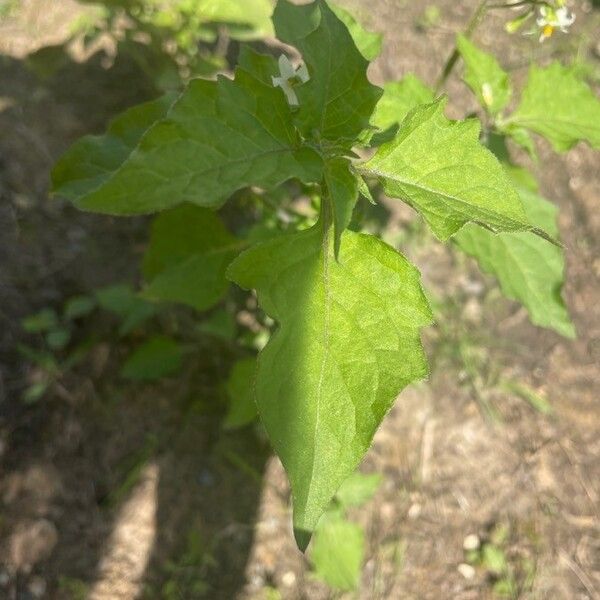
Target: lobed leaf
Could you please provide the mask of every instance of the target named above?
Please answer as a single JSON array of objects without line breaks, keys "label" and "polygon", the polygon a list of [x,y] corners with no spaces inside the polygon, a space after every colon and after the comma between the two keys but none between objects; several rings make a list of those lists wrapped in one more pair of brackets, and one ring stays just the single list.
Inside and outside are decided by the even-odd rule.
[{"label": "lobed leaf", "polygon": [[301,105],[296,114],[296,121],[303,135],[308,138],[332,141],[348,140],[352,142],[366,126],[382,91],[370,83],[367,77],[368,62],[357,48],[347,27],[335,14],[324,0],[318,0],[306,5],[295,5],[285,0],[279,0],[273,16],[273,20],[278,38],[284,42],[294,46],[301,52],[311,79],[296,90]]},{"label": "lobed leaf", "polygon": [[205,310],[216,304],[225,294],[229,286],[225,273],[227,266],[241,249],[242,243],[227,230],[217,215],[211,210],[187,204],[158,215],[152,226],[149,248],[144,256],[143,271],[148,284],[143,293],[145,298],[155,300],[179,302],[190,306],[198,310]]},{"label": "lobed leaf", "polygon": [[388,196],[403,200],[421,213],[439,240],[446,240],[454,234],[467,222],[475,222],[495,231],[523,231],[532,229],[523,208],[520,198],[497,159],[479,141],[480,125],[478,120],[454,122],[444,117],[445,98],[431,104],[415,108],[404,120],[395,139],[380,147],[377,152],[363,167],[363,172],[379,178]]},{"label": "lobed leaf", "polygon": [[532,65],[526,86],[523,91],[521,101],[518,107],[505,122],[504,126],[509,134],[513,128],[526,128],[548,139],[556,150],[560,152],[568,150],[580,141],[585,141],[595,148],[600,148],[600,101],[591,89],[580,77],[576,67],[566,67],[555,61],[550,66],[543,68]]},{"label": "lobed leaf", "polygon": [[259,356],[255,388],[259,415],[291,481],[294,509],[294,528],[299,547],[305,548],[317,523],[341,484],[356,468],[369,446],[376,429],[398,394],[405,386],[427,375],[426,359],[419,339],[419,329],[431,322],[430,308],[420,286],[419,273],[405,258],[381,241],[371,236],[345,231],[338,260],[334,260],[332,234],[319,222],[310,229],[261,243],[242,253],[229,267],[228,276],[243,288],[256,289],[260,305],[280,326]]},{"label": "lobed leaf", "polygon": [[116,170],[106,173],[96,186],[70,199],[81,209],[119,215],[151,213],[186,202],[210,208],[221,206],[234,191],[250,185],[272,188],[293,177],[309,182],[320,181],[322,165],[319,154],[304,146],[293,126],[290,109],[281,93],[271,85],[265,84],[244,69],[237,69],[234,81],[220,75],[217,81],[193,80],[169,111],[167,117],[154,125],[146,132],[138,145]]},{"label": "lobed leaf", "polygon": [[463,35],[458,35],[457,40],[457,47],[465,65],[464,80],[477,97],[480,104],[493,116],[505,108],[511,98],[512,90],[508,74],[503,70],[494,56],[481,50]]},{"label": "lobed leaf", "polygon": [[170,93],[156,100],[135,106],[122,113],[111,122],[105,134],[100,136],[86,136],[78,140],[57,162],[52,171],[52,192],[69,200],[74,201],[88,194],[102,185],[115,173],[131,153],[150,126],[165,116],[175,97]]},{"label": "lobed leaf", "polygon": [[[528,311],[531,321],[537,325],[552,329],[569,338],[575,337],[575,330],[567,309],[561,295],[561,291],[564,281],[564,255],[562,249],[529,232],[503,233],[495,235],[479,227],[467,225],[455,236],[454,240],[462,250],[476,259],[483,270],[496,277],[504,294],[508,297],[522,303]],[[528,181],[517,184],[526,211],[530,221],[543,228],[551,237],[556,237],[558,233],[556,218],[557,210],[555,206],[537,194],[535,182]]]}]

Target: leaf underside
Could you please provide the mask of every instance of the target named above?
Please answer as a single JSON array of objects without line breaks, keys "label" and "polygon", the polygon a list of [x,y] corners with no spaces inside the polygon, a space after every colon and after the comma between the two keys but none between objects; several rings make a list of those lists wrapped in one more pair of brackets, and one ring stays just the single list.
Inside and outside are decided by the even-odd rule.
[{"label": "leaf underside", "polygon": [[258,410],[275,450],[283,462],[291,482],[294,506],[294,523],[297,540],[301,547],[306,545],[312,531],[340,485],[355,469],[367,450],[378,426],[400,391],[411,382],[426,377],[427,365],[419,337],[419,329],[431,322],[430,309],[421,289],[417,270],[393,249],[374,237],[350,232],[344,232],[338,261],[334,260],[332,233],[324,233],[320,222],[311,229],[260,244],[241,254],[229,267],[228,276],[243,288],[256,289],[261,307],[279,323],[279,328],[259,356],[256,386]]},{"label": "leaf underside", "polygon": [[421,213],[437,237],[444,241],[453,235],[467,222],[475,222],[495,231],[523,231],[532,229],[523,208],[520,198],[497,159],[479,141],[480,124],[476,119],[458,122],[448,120],[443,113],[446,100],[440,99],[428,105],[418,106],[407,115],[394,139],[379,148],[377,152],[362,168],[363,172],[379,178],[388,196],[403,200]]}]

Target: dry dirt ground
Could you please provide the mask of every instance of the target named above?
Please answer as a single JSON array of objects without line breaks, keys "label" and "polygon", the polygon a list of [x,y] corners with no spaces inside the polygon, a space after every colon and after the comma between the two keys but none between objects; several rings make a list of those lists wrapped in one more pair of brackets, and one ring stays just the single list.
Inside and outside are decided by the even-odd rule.
[{"label": "dry dirt ground", "polygon": [[[208,350],[181,381],[127,389],[115,377],[121,350],[101,345],[81,368],[60,380],[49,397],[27,407],[18,398],[32,372],[14,348],[23,338],[18,319],[29,313],[100,285],[134,278],[148,223],[143,219],[122,221],[81,214],[46,195],[51,162],[79,135],[101,131],[114,112],[154,93],[125,58],[108,70],[99,55],[82,64],[62,55],[53,75],[40,79],[25,59],[30,51],[64,40],[74,8],[70,1],[22,0],[14,16],[0,23],[0,458],[0,598],[103,599],[166,598],[317,599],[338,597],[311,577],[308,562],[296,549],[291,535],[288,487],[280,465],[251,431],[228,435],[219,434],[219,413],[205,408],[219,398],[214,379],[228,367]],[[473,533],[484,543],[503,531],[501,545],[516,586],[513,597],[560,600],[600,599],[600,211],[600,162],[598,156],[582,145],[560,158],[540,143],[540,162],[534,166],[545,195],[560,207],[560,226],[567,255],[567,281],[564,293],[579,334],[574,342],[530,325],[522,308],[501,298],[492,282],[479,274],[475,266],[426,236],[411,235],[413,214],[393,206],[389,234],[419,266],[438,307],[438,324],[424,336],[433,367],[429,381],[405,390],[386,419],[361,469],[385,475],[375,499],[351,515],[366,528],[368,550],[358,597],[366,599],[493,599],[494,578],[486,568],[464,569],[463,539]],[[441,18],[423,26],[426,4],[397,0],[348,0],[387,41],[371,75],[376,82],[397,78],[412,70],[432,84],[475,2],[437,1]],[[483,46],[496,52],[518,77],[523,77],[533,49],[541,60],[574,50],[564,39],[539,48],[529,39],[507,38],[500,18],[491,16],[475,37]],[[598,61],[598,16],[589,4],[579,3],[574,39],[588,59]],[[501,383],[515,381],[547,397],[553,413],[544,415]],[[456,75],[447,86],[452,113],[461,117],[475,106]],[[181,587],[169,597],[168,582],[175,580]],[[198,532],[191,545],[189,531]]]}]

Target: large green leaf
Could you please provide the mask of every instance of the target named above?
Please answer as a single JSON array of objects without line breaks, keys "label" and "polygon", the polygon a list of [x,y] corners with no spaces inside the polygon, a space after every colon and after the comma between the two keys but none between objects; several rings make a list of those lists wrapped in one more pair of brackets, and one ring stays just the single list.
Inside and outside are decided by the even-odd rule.
[{"label": "large green leaf", "polygon": [[395,139],[380,147],[375,155],[361,168],[366,174],[378,177],[388,195],[406,202],[422,214],[438,238],[444,241],[454,234],[467,222],[474,222],[496,231],[519,231],[531,229],[518,194],[497,159],[479,141],[480,124],[478,120],[452,122],[443,115],[445,100],[441,99],[431,104],[417,107],[404,120]]},{"label": "large green leaf", "polygon": [[334,258],[331,228],[325,234],[319,221],[313,228],[262,243],[241,254],[230,266],[228,276],[243,288],[256,289],[260,306],[279,323],[279,328],[259,356],[255,388],[259,414],[275,449],[282,461],[290,478],[294,504],[294,522],[296,538],[301,549],[306,546],[312,531],[340,485],[355,469],[368,448],[376,429],[398,394],[406,385],[425,376],[428,368],[419,337],[419,329],[431,322],[430,308],[420,286],[419,273],[405,258],[381,241],[371,236],[346,231],[343,235],[339,260]]},{"label": "large green leaf", "polygon": [[494,56],[481,50],[463,35],[459,35],[457,39],[457,46],[465,65],[464,80],[477,97],[481,105],[493,115],[502,110],[509,102],[512,92],[510,81],[507,73],[503,70]]},{"label": "large green leaf", "polygon": [[296,116],[297,122],[303,134],[307,137],[331,141],[346,140],[353,141],[360,132],[367,127],[370,116],[381,94],[381,90],[369,82],[367,76],[368,62],[357,48],[348,29],[323,0],[319,0],[307,5],[295,5],[285,0],[279,0],[273,16],[273,20],[278,38],[287,43],[296,47],[302,54],[311,79],[296,90],[301,105]]},{"label": "large green leaf", "polygon": [[575,67],[566,67],[556,62],[545,68],[533,65],[530,70],[528,80],[518,107],[503,124],[504,128],[510,133],[512,129],[526,128],[547,138],[557,151],[566,151],[580,141],[586,141],[594,148],[600,148],[600,102],[592,90],[580,77]]},{"label": "large green leaf", "polygon": [[373,60],[380,54],[384,37],[380,34],[365,30],[352,13],[344,8],[335,4],[330,4],[330,8],[335,14],[344,24],[347,28],[361,54],[369,61]]},{"label": "large green leaf", "polygon": [[[564,257],[562,249],[528,232],[493,234],[479,227],[467,225],[454,238],[459,247],[477,260],[483,270],[495,276],[506,296],[522,303],[526,308],[533,323],[543,327],[550,328],[569,338],[575,337],[575,330],[561,295],[561,290],[564,279]],[[538,195],[535,181],[527,180],[523,181],[523,173],[517,173],[521,180],[517,185],[526,211],[531,222],[542,227],[551,237],[557,237],[558,231],[556,224],[556,207]]]},{"label": "large green leaf", "polygon": [[297,177],[307,182],[319,181],[321,176],[321,159],[315,151],[302,146],[302,142],[293,126],[290,109],[281,93],[271,85],[261,82],[244,69],[238,69],[234,81],[220,75],[218,81],[193,80],[168,113],[167,117],[148,130],[137,147],[116,171],[106,173],[95,187],[72,199],[78,207],[87,210],[120,215],[149,213],[165,209],[187,201],[204,207],[218,207],[236,190],[251,185],[271,188],[292,177]]},{"label": "large green leaf", "polygon": [[121,165],[130,154],[149,127],[165,116],[174,99],[173,95],[168,94],[156,100],[132,107],[114,119],[109,126],[105,135],[99,136],[86,136],[77,141],[58,161],[52,170],[52,181],[53,193],[58,194],[70,200],[76,200],[101,186]]},{"label": "large green leaf", "polygon": [[325,162],[324,177],[327,194],[332,211],[334,230],[334,247],[335,255],[338,256],[340,247],[342,233],[347,228],[351,221],[354,208],[358,199],[358,189],[359,183],[356,175],[351,169],[350,161],[344,158],[333,158]]},{"label": "large green leaf", "polygon": [[149,247],[144,258],[143,272],[148,284],[143,293],[144,297],[154,300],[181,302],[199,310],[206,310],[219,301],[224,295],[229,285],[225,277],[225,272],[228,265],[242,247],[242,243],[229,233],[217,215],[212,210],[185,204],[159,215],[153,223]]}]

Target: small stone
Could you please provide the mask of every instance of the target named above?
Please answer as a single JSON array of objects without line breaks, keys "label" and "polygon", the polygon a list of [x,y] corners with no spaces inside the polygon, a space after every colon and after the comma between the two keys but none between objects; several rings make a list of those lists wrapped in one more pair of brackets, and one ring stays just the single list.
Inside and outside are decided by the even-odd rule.
[{"label": "small stone", "polygon": [[48,558],[51,554],[58,541],[58,533],[54,524],[46,519],[39,519],[34,521],[26,521],[19,524],[12,535],[9,542],[9,554],[12,564],[26,573],[30,572],[32,567],[39,562]]},{"label": "small stone", "polygon": [[415,503],[413,504],[412,504],[408,511],[408,516],[410,519],[414,519],[418,518],[421,513],[422,508],[420,504],[416,503]]},{"label": "small stone", "polygon": [[464,538],[463,545],[463,549],[466,551],[470,551],[477,550],[480,546],[480,541],[479,537],[475,534],[469,534]]},{"label": "small stone", "polygon": [[291,587],[295,584],[296,580],[296,576],[294,572],[290,571],[287,571],[282,577],[282,581],[283,585],[287,587]]},{"label": "small stone", "polygon": [[466,579],[473,579],[476,573],[474,567],[466,563],[462,563],[460,564],[459,564],[457,569],[460,574]]},{"label": "small stone", "polygon": [[28,586],[30,592],[33,597],[38,598],[42,598],[46,591],[47,586],[46,581],[42,578],[38,576],[32,578]]}]

